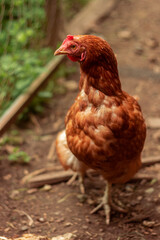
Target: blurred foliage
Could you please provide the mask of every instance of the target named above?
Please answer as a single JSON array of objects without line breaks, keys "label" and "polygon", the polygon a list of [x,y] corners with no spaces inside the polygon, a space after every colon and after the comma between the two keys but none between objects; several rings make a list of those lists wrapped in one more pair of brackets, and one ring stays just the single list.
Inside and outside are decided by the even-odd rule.
[{"label": "blurred foliage", "polygon": [[17,147],[15,148],[14,148],[12,153],[8,156],[8,160],[13,163],[21,163],[25,164],[24,163],[26,164],[30,162],[31,158],[26,152],[22,151]]},{"label": "blurred foliage", "polygon": [[[24,140],[23,139],[20,135],[18,131],[14,129],[15,130],[10,131],[10,133],[9,134],[5,134],[1,139],[0,137],[0,150],[3,152],[7,153],[7,159],[12,163],[17,163],[26,164],[30,162],[31,158],[26,152],[21,150],[20,147],[23,143]],[[3,160],[5,155],[4,153],[0,155],[0,160]]]},{"label": "blurred foliage", "polygon": [[[45,68],[44,67],[48,61],[52,59],[53,53],[51,49],[47,48],[42,48],[45,36],[44,28],[45,24],[45,10],[44,8],[45,0],[1,0],[0,5],[1,9],[1,13],[0,38],[0,62],[1,66],[0,73],[0,117],[4,112],[20,94],[24,92],[37,76],[43,72]],[[45,95],[46,93],[41,93],[41,95]]]},{"label": "blurred foliage", "polygon": [[[45,20],[45,14],[44,7],[45,1],[43,0],[1,0],[1,16],[2,20],[1,24],[0,45],[1,45],[0,50],[0,55],[7,53],[12,53],[22,48],[27,48],[33,44],[37,46],[38,39],[42,39],[44,36],[44,32],[42,26],[44,26]],[[3,19],[2,17],[3,14]]]},{"label": "blurred foliage", "polygon": [[[45,0],[0,0],[0,63],[1,67],[0,72],[0,115],[1,117],[6,110],[21,93],[25,92],[28,87],[33,81],[40,74],[45,70],[45,66],[53,57],[53,53],[51,49],[43,47],[45,42],[45,26],[46,22],[45,11]],[[22,119],[30,110],[36,112],[42,112],[43,110],[42,103],[52,97],[54,91],[62,91],[54,81],[50,81],[48,86],[43,91],[39,92],[32,102],[29,108],[26,108],[22,115],[21,113],[18,119]],[[78,1],[74,0],[62,0],[63,10],[65,14],[65,18],[69,19],[83,7],[89,0],[82,0]],[[76,70],[72,68],[67,68],[63,65],[56,74],[55,77],[64,77]]]},{"label": "blurred foliage", "polygon": [[38,51],[27,50],[22,50],[19,52],[16,51],[14,54],[10,54],[4,55],[0,58],[1,64],[0,79],[3,79],[0,83],[1,92],[0,95],[1,108],[0,109],[0,114],[1,116],[4,112],[19,95],[24,92],[27,88],[38,75],[44,71],[43,67],[46,63],[48,61],[49,57],[51,58],[53,54],[50,50],[51,49],[43,48]]}]

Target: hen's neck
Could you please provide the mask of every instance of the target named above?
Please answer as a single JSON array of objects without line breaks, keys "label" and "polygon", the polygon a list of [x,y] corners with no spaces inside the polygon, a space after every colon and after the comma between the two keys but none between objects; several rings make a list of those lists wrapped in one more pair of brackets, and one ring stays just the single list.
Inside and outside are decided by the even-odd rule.
[{"label": "hen's neck", "polygon": [[110,65],[106,67],[102,65],[95,65],[91,67],[85,67],[81,66],[81,74],[79,86],[80,87],[80,91],[83,87],[85,91],[87,94],[87,89],[91,86],[109,96],[113,96],[118,95],[122,93],[121,85],[119,77],[118,72],[117,66],[110,66]]}]

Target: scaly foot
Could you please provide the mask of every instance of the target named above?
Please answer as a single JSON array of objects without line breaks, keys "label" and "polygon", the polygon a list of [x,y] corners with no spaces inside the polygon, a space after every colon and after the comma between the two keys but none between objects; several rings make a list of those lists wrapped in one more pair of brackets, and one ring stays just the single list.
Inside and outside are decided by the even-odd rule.
[{"label": "scaly foot", "polygon": [[109,204],[110,192],[111,184],[107,182],[106,187],[103,198],[102,197],[102,202],[95,208],[90,212],[92,214],[96,212],[103,207],[104,207],[104,209],[106,217],[106,224],[108,225],[110,222],[110,211],[111,209]]},{"label": "scaly foot", "polygon": [[117,211],[122,213],[126,213],[128,211],[124,209],[114,203],[113,202],[111,198],[111,184],[107,182],[106,187],[103,198],[102,199],[101,203],[90,212],[92,214],[96,212],[103,207],[104,207],[106,218],[106,224],[108,225],[110,222],[110,212],[112,207],[115,211]]}]

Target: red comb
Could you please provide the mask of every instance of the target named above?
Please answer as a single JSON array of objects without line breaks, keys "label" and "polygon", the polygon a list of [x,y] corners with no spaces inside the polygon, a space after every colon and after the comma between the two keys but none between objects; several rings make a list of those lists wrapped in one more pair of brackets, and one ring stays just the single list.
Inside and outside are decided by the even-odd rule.
[{"label": "red comb", "polygon": [[67,35],[67,37],[63,42],[63,44],[67,42],[69,40],[73,40],[74,39],[73,35]]}]

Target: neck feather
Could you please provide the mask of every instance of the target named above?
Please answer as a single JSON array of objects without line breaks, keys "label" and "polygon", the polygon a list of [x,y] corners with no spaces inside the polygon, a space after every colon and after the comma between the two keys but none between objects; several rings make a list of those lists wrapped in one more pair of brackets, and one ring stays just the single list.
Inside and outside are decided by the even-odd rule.
[{"label": "neck feather", "polygon": [[81,66],[81,74],[80,83],[79,85],[80,89],[85,88],[85,91],[91,86],[98,90],[102,92],[106,95],[111,96],[118,95],[122,93],[120,80],[119,77],[118,73],[117,66],[107,66],[107,68],[102,65],[96,65],[96,64],[91,67],[85,68]]}]

